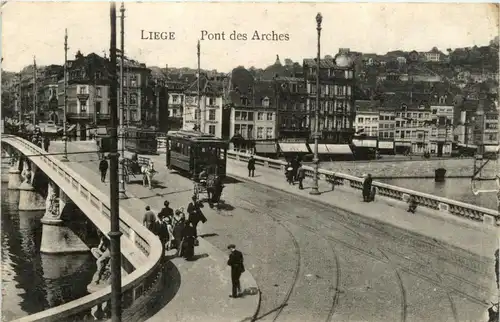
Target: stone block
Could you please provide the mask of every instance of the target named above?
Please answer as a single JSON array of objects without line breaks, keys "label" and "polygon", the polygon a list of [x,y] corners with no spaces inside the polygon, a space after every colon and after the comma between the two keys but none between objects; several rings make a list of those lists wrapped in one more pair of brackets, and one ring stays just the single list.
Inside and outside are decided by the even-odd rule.
[{"label": "stone block", "polygon": [[45,210],[45,201],[35,190],[30,184],[26,183],[22,183],[19,187],[20,192],[19,201],[19,205],[18,210],[29,211]]},{"label": "stone block", "polygon": [[22,179],[20,175],[21,172],[18,170],[14,168],[10,168],[8,174],[8,189],[11,190],[18,190],[22,182]]},{"label": "stone block", "polygon": [[42,236],[40,252],[45,253],[50,253],[54,254],[57,253],[61,254],[66,253],[78,253],[90,251],[89,247],[69,228],[65,226],[63,220],[43,217],[41,221],[43,225],[42,230]]}]

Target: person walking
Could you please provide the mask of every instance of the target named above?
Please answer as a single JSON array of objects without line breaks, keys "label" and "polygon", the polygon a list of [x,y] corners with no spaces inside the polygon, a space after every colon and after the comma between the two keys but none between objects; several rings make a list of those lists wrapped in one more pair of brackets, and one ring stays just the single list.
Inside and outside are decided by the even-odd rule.
[{"label": "person walking", "polygon": [[188,261],[192,259],[194,255],[194,250],[196,238],[196,232],[195,228],[191,222],[186,222],[184,225],[182,232],[182,239],[181,244],[180,251],[179,255],[181,256]]},{"label": "person walking", "polygon": [[[158,217],[158,236],[161,242],[162,246],[162,254],[164,254],[166,249],[170,249],[170,242],[169,244],[170,238],[169,225],[171,225],[172,219],[174,214],[173,210],[169,206],[169,201],[165,200],[164,203],[164,208],[159,212]],[[167,244],[168,241],[168,246]]]},{"label": "person walking", "polygon": [[248,161],[248,166],[247,164],[248,172],[248,177],[254,177],[255,167],[255,160],[253,156],[252,155]]},{"label": "person walking", "polygon": [[106,159],[104,158],[100,161],[99,166],[99,170],[101,174],[101,182],[105,182],[107,170],[108,170],[108,163]]},{"label": "person walking", "polygon": [[50,145],[50,139],[46,136],[45,135],[43,143],[44,147],[44,149],[47,153]]},{"label": "person walking", "polygon": [[363,196],[363,201],[366,202],[370,202],[371,200],[370,201],[372,182],[372,178],[371,174],[367,174],[363,182],[363,188],[362,192]]},{"label": "person walking", "polygon": [[243,255],[240,251],[236,250],[236,246],[233,244],[231,244],[227,247],[230,252],[228,261],[227,265],[231,267],[232,292],[232,296],[231,294],[230,297],[236,298],[241,295],[241,290],[240,277],[243,272],[245,272]]},{"label": "person walking", "polygon": [[187,221],[192,223],[195,230],[195,237],[197,237],[197,226],[201,220],[202,224],[207,222],[207,218],[206,218],[201,210],[202,205],[200,201],[199,203],[195,195],[192,196],[192,200],[188,205],[187,209],[188,215],[189,216],[187,220]]},{"label": "person walking", "polygon": [[151,231],[151,232],[156,233],[155,228],[157,227],[155,227],[157,219],[156,216],[152,210],[151,212],[151,209],[149,205],[145,208],[146,211],[143,218],[143,223],[144,227],[145,227]]},{"label": "person walking", "polygon": [[305,178],[305,170],[302,165],[301,163],[297,171],[297,177],[299,184],[299,189],[301,190],[305,189],[303,187],[303,181]]}]

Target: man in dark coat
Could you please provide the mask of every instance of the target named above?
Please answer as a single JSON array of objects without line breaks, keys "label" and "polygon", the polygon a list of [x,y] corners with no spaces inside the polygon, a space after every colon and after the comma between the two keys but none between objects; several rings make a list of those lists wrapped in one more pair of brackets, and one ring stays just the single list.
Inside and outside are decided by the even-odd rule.
[{"label": "man in dark coat", "polygon": [[303,181],[305,178],[305,170],[301,164],[300,164],[298,169],[297,172],[297,177],[299,184],[299,189],[302,190],[303,188]]},{"label": "man in dark coat", "polygon": [[363,182],[363,201],[365,202],[369,202],[370,200],[371,191],[372,183],[372,178],[371,174],[368,174],[365,178]]},{"label": "man in dark coat", "polygon": [[146,209],[146,211],[143,218],[143,223],[144,227],[145,227],[151,231],[151,232],[156,233],[156,220],[157,220],[156,216],[153,211],[152,212],[150,206],[146,206],[145,211]]},{"label": "man in dark coat", "polygon": [[47,153],[49,148],[50,143],[50,139],[46,136],[45,135],[43,143],[44,147],[44,149]]},{"label": "man in dark coat", "polygon": [[108,170],[108,163],[106,159],[104,158],[100,161],[99,166],[99,170],[101,174],[101,182],[105,182],[107,170]]},{"label": "man in dark coat", "polygon": [[224,186],[220,177],[221,176],[217,176],[214,181],[213,193],[212,196],[210,205],[212,208],[212,204],[215,203],[219,203],[223,188],[224,188]]},{"label": "man in dark coat", "polygon": [[173,209],[169,207],[169,201],[165,200],[164,203],[164,207],[158,214],[159,225],[158,226],[158,236],[162,244],[163,254],[165,253],[165,246],[169,238],[169,235],[167,223],[171,221],[174,214]]},{"label": "man in dark coat", "polygon": [[186,259],[186,260],[190,260],[192,259],[194,255],[194,251],[196,235],[196,231],[192,223],[190,222],[186,222],[182,231],[182,235],[181,248],[180,255]]},{"label": "man in dark coat", "polygon": [[241,274],[245,271],[244,264],[243,254],[237,250],[234,244],[229,244],[228,248],[230,252],[229,258],[227,263],[231,268],[232,292],[231,297],[236,298],[241,295],[241,289],[240,278]]},{"label": "man in dark coat", "polygon": [[252,155],[248,161],[248,166],[247,164],[248,172],[248,176],[250,177],[254,177],[255,165],[255,160],[253,156]]},{"label": "man in dark coat", "polygon": [[188,221],[192,223],[194,228],[195,228],[195,237],[197,237],[197,226],[199,222],[206,223],[207,219],[204,215],[201,209],[202,204],[201,203],[197,201],[196,196],[192,196],[192,200],[189,204],[187,208],[187,211],[189,216]]}]

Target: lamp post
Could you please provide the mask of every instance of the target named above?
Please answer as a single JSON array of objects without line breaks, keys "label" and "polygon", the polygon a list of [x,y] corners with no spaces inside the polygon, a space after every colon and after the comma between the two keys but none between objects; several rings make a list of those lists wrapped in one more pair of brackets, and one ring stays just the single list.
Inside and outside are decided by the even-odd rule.
[{"label": "lamp post", "polygon": [[66,116],[67,110],[67,53],[68,49],[67,42],[68,37],[67,33],[67,29],[65,29],[65,35],[64,48],[65,52],[64,71],[64,100],[63,121],[63,133],[64,149],[64,153],[61,159],[61,161],[65,161],[66,162],[70,160],[68,160],[67,151],[67,114]]},{"label": "lamp post", "polygon": [[121,15],[121,48],[120,71],[120,122],[119,120],[120,127],[120,131],[121,155],[122,160],[120,168],[121,174],[119,174],[120,181],[119,192],[119,199],[126,199],[127,197],[125,187],[125,164],[123,161],[125,157],[125,139],[126,135],[125,122],[125,117],[124,92],[124,70],[123,72],[124,64],[124,26],[125,10],[123,2],[120,9]]},{"label": "lamp post", "polygon": [[110,2],[110,25],[111,29],[110,50],[110,75],[111,79],[110,94],[111,140],[110,167],[110,231],[108,235],[110,239],[111,267],[111,313],[113,322],[121,322],[122,313],[121,292],[121,262],[120,239],[121,235],[119,221],[119,190],[118,161],[117,136],[118,118],[117,89],[118,85],[117,70],[116,45],[116,6],[114,2]]},{"label": "lamp post", "polygon": [[320,42],[321,30],[322,16],[319,12],[316,17],[317,27],[317,55],[316,82],[316,95],[315,118],[315,122],[314,145],[314,172],[313,185],[310,191],[310,195],[319,195],[320,193],[318,189],[318,178],[319,164],[318,149],[319,127],[319,116],[320,94]]}]

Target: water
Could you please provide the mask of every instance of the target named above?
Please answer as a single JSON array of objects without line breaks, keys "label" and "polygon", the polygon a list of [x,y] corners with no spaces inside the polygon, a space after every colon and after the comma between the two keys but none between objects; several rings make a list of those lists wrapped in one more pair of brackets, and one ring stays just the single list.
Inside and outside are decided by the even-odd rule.
[{"label": "water", "polygon": [[[434,179],[379,179],[375,180],[378,181],[405,188],[455,200],[471,204],[478,206],[497,210],[497,202],[496,193],[482,193],[476,196],[472,192],[470,179],[458,178],[447,178],[445,182],[435,182]],[[477,185],[488,189],[495,188],[496,184],[494,181],[486,181],[484,182],[479,182]]]},{"label": "water", "polygon": [[2,321],[8,321],[42,311],[49,308],[63,304],[88,294],[86,289],[91,280],[96,268],[94,259],[90,254],[66,255],[55,255],[43,254],[39,252],[41,240],[42,226],[40,219],[43,215],[43,211],[35,211],[27,212],[18,210],[19,192],[7,190],[7,184],[1,183],[1,257],[2,291]]}]

